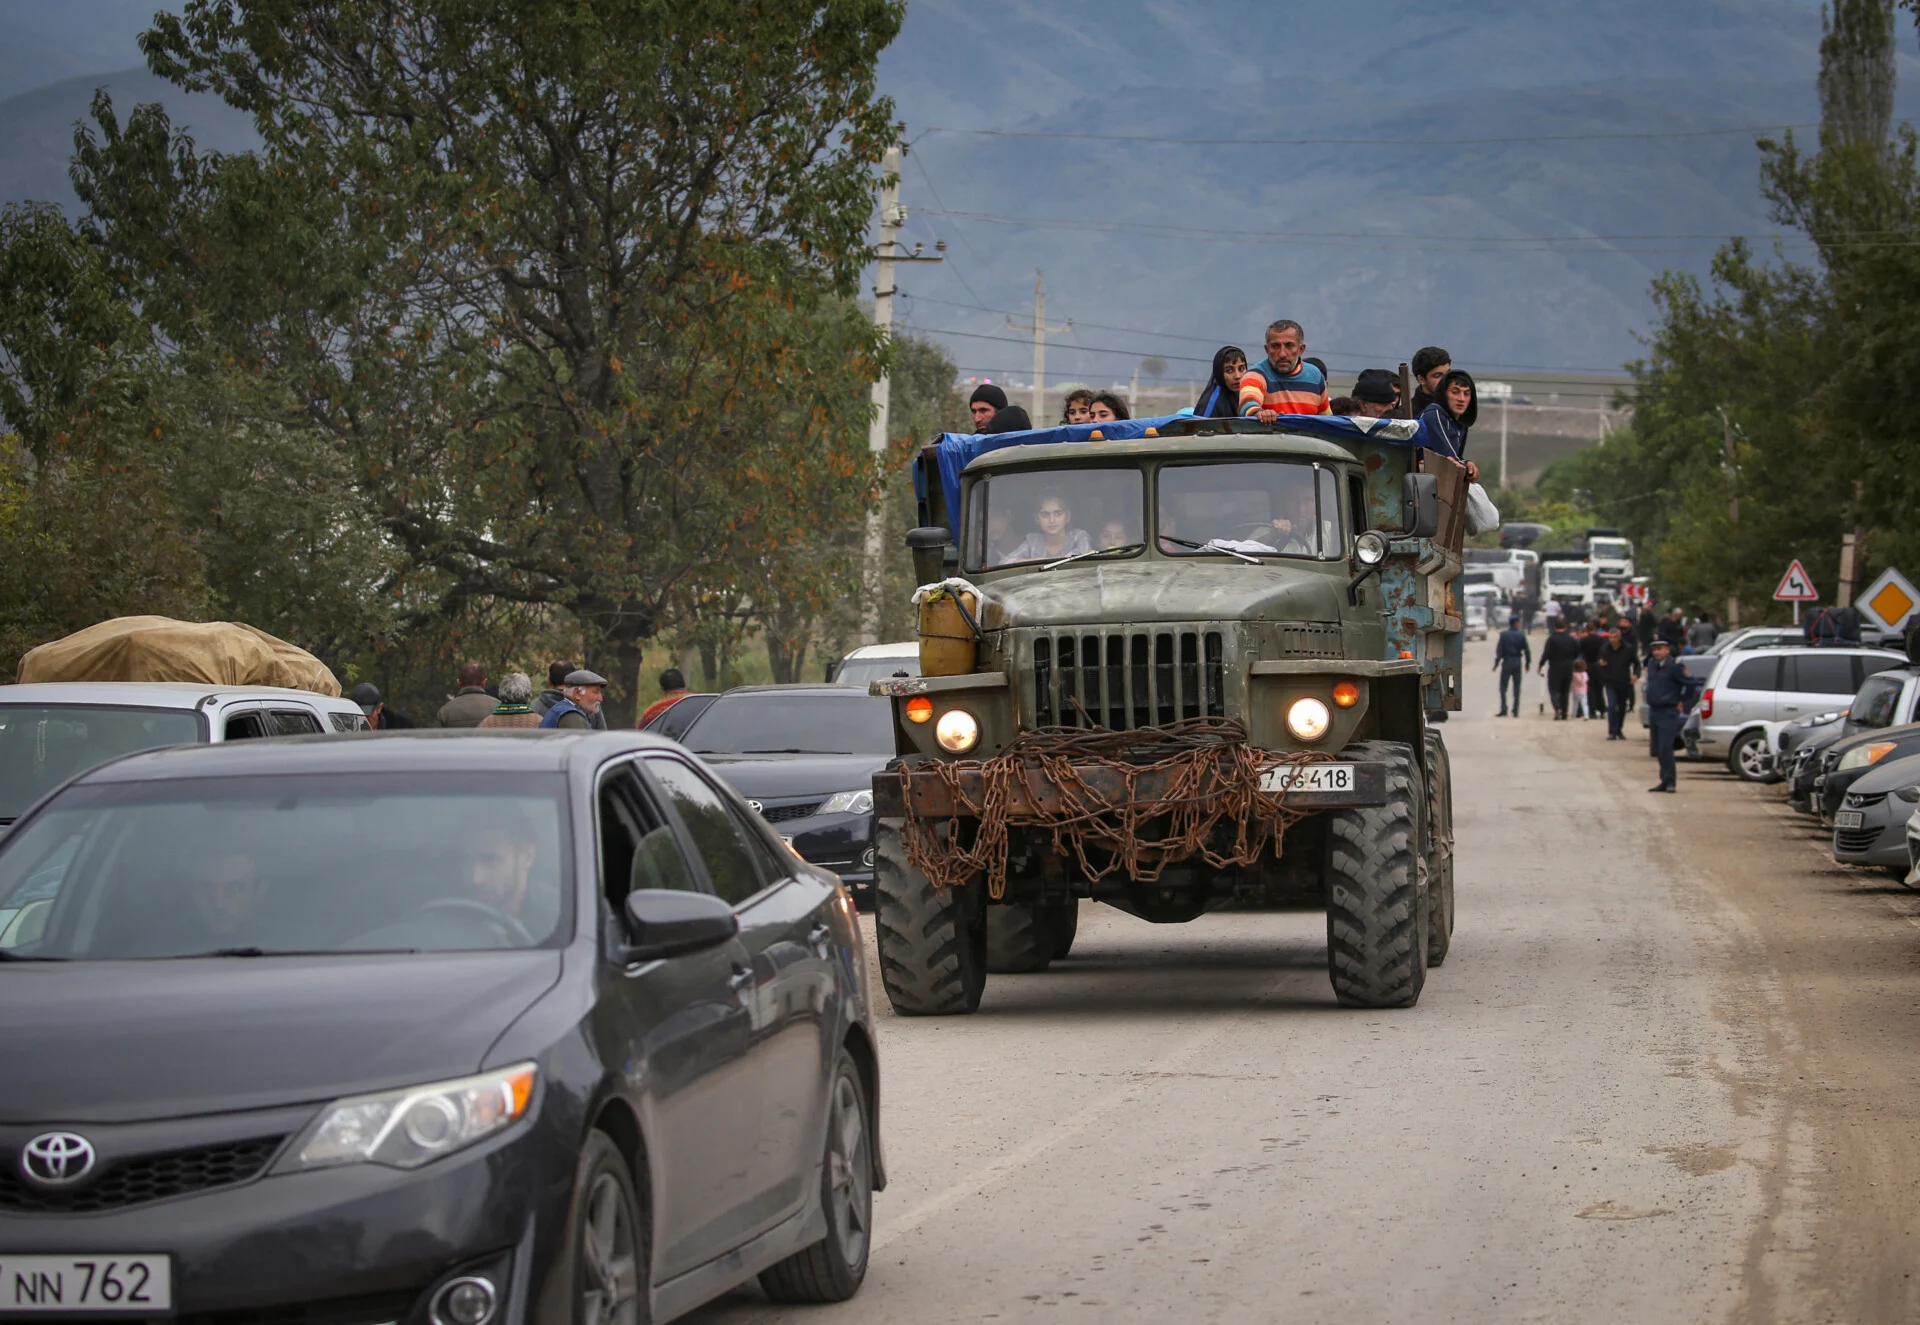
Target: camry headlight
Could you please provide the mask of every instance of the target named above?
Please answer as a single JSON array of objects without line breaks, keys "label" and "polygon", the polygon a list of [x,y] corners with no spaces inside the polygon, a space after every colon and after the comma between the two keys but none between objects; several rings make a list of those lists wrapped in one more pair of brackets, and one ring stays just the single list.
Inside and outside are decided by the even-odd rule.
[{"label": "camry headlight", "polygon": [[953,753],[964,753],[972,749],[978,742],[980,733],[977,719],[967,710],[955,709],[942,714],[937,721],[935,732],[937,742],[944,749]]},{"label": "camry headlight", "polygon": [[467,1147],[507,1127],[526,1114],[537,1078],[537,1068],[531,1062],[471,1077],[339,1100],[328,1106],[302,1136],[280,1167],[285,1172],[357,1163],[376,1163],[399,1168],[414,1168]]},{"label": "camry headlight", "polygon": [[1839,759],[1836,771],[1845,771],[1872,765],[1895,748],[1893,742],[1876,742],[1850,749]]},{"label": "camry headlight", "polygon": [[1894,789],[1893,795],[1903,801],[1910,803],[1920,802],[1920,785]]},{"label": "camry headlight", "polygon": [[822,804],[818,813],[870,813],[873,809],[873,794],[871,788],[845,791],[832,795]]}]

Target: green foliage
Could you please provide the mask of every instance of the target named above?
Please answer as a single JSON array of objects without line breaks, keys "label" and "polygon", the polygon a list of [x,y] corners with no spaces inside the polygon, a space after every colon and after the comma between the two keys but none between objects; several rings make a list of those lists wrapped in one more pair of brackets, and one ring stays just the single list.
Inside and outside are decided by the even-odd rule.
[{"label": "green foliage", "polygon": [[266,145],[258,154],[203,154],[152,105],[120,118],[103,96],[76,141],[74,183],[88,213],[77,229],[52,214],[22,213],[0,240],[0,413],[33,455],[117,398],[166,419],[165,508],[181,519],[214,605],[317,648],[349,674],[382,678],[425,707],[460,657],[583,656],[614,679],[613,717],[629,716],[645,641],[663,632],[724,650],[752,630],[764,630],[776,673],[795,672],[857,580],[861,521],[885,478],[866,448],[867,392],[887,353],[850,297],[866,253],[874,170],[891,129],[891,106],[874,91],[875,62],[903,17],[899,0],[583,0],[545,7],[485,0],[192,0],[141,39],[154,70],[184,87],[215,92],[252,115]]}]

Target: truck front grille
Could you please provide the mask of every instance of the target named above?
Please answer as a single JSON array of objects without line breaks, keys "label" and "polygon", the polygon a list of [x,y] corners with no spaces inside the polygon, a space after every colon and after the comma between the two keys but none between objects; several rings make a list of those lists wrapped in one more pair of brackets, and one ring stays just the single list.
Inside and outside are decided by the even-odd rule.
[{"label": "truck front grille", "polygon": [[1102,727],[1123,730],[1170,724],[1181,719],[1225,714],[1225,662],[1222,636],[1218,631],[1169,630],[1066,633],[1036,636],[1033,641],[1034,726]]}]

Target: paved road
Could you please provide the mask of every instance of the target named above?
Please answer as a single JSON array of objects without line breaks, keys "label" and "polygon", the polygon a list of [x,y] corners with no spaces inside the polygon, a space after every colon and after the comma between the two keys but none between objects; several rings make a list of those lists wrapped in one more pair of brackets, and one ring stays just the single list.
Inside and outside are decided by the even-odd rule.
[{"label": "paved road", "polygon": [[1920,1317],[1920,1170],[1910,1156],[1920,1112],[1920,905],[1883,877],[1835,869],[1771,794],[1689,767],[1679,797],[1652,797],[1644,741],[1606,744],[1600,723],[1552,724],[1532,711],[1544,688],[1530,679],[1527,718],[1495,721],[1488,683],[1446,729],[1458,776],[1459,922],[1452,953],[1415,1009],[1381,1014],[1336,1008],[1324,972],[1324,920],[1308,914],[1219,914],[1187,926],[1153,927],[1102,907],[1085,914],[1073,958],[1038,976],[996,976],[973,1018],[882,1021],[886,1140],[894,1184],[879,1201],[875,1259],[860,1298],[825,1313],[780,1313],[749,1289],[699,1313],[703,1323],[808,1320],[1475,1321],[1911,1320]]}]

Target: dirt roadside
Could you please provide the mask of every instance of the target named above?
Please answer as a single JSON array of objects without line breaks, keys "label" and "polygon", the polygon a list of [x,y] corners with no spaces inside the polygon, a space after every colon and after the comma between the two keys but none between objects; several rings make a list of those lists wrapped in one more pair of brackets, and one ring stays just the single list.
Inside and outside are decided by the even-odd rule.
[{"label": "dirt roadside", "polygon": [[[1704,889],[1701,906],[1738,920],[1721,926],[1727,958],[1717,1013],[1737,1031],[1762,1039],[1775,1069],[1770,1080],[1729,1082],[1736,1092],[1759,1092],[1774,1126],[1773,1161],[1763,1176],[1768,1208],[1745,1253],[1744,1291],[1734,1319],[1757,1321],[1899,1322],[1920,1319],[1920,896],[1883,873],[1833,864],[1828,833],[1788,807],[1780,788],[1742,783],[1719,765],[1683,763],[1677,796],[1648,795],[1648,827],[1665,843],[1658,856],[1672,863],[1674,887]],[[1598,722],[1558,724],[1546,734],[1554,743],[1588,747],[1611,778],[1658,780],[1642,731],[1630,719],[1628,742],[1607,743]]]}]

